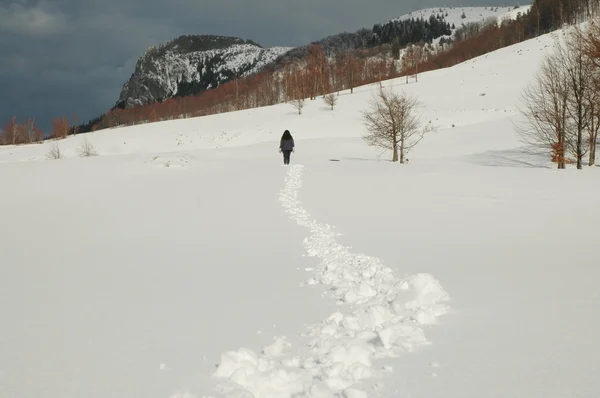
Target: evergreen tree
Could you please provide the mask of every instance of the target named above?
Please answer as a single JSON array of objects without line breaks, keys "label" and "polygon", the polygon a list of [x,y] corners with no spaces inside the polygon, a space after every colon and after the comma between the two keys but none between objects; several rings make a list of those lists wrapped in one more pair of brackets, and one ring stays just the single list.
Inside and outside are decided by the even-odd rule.
[{"label": "evergreen tree", "polygon": [[400,59],[400,43],[398,37],[396,37],[392,40],[392,44],[391,51],[393,59],[398,60]]}]

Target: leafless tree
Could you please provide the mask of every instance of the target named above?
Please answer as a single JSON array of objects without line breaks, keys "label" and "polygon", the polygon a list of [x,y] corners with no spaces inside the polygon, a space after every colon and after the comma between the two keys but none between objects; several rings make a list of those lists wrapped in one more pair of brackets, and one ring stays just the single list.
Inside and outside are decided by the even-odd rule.
[{"label": "leafless tree", "polygon": [[57,159],[62,159],[63,157],[63,155],[61,151],[59,146],[56,144],[54,144],[52,148],[50,150],[46,155],[47,158],[50,159],[54,160]]},{"label": "leafless tree", "polygon": [[536,75],[533,83],[526,88],[523,94],[523,108],[519,109],[524,118],[524,123],[517,125],[517,130],[523,142],[536,152],[550,154],[553,161],[557,163],[559,169],[564,169],[566,164],[565,147],[566,149],[568,113],[567,109],[570,95],[568,78],[560,68],[560,63],[557,55],[553,54],[543,60],[540,70]]},{"label": "leafless tree", "polygon": [[72,118],[72,122],[73,128],[72,126],[73,134],[73,135],[77,135],[79,131],[78,120],[79,120],[77,114],[74,114]]},{"label": "leafless tree", "polygon": [[418,83],[418,68],[419,64],[422,60],[423,56],[423,47],[420,45],[411,45],[406,47],[403,55],[403,68],[406,74],[406,83],[408,84],[411,73],[410,70],[415,70],[413,75]]},{"label": "leafless tree", "polygon": [[587,128],[588,132],[589,160],[589,166],[594,166],[596,161],[596,149],[598,137],[598,133],[600,130],[600,91],[597,88],[587,91],[585,99],[588,110],[588,124]]},{"label": "leafless tree", "polygon": [[596,159],[596,150],[598,135],[600,128],[600,19],[596,18],[590,22],[583,38],[583,52],[593,66],[591,76],[591,86],[586,95],[586,100],[589,111],[588,130],[589,134],[588,138],[589,152],[589,165],[594,167]]},{"label": "leafless tree", "polygon": [[35,119],[29,118],[18,127],[22,130],[19,135],[23,138],[23,142],[32,143],[37,141],[37,128],[35,124]]},{"label": "leafless tree", "polygon": [[97,152],[93,144],[89,142],[90,141],[86,138],[85,137],[83,141],[78,148],[78,152],[81,158],[82,157],[87,157],[96,156]]},{"label": "leafless tree", "polygon": [[13,117],[9,132],[11,134],[12,140],[12,144],[15,145],[19,142],[22,129],[18,123],[17,122],[16,117]]},{"label": "leafless tree", "polygon": [[416,98],[403,94],[398,94],[389,89],[379,88],[376,97],[371,103],[371,110],[363,111],[362,115],[368,133],[363,137],[368,145],[392,150],[393,162],[405,163],[408,152],[419,143],[426,133],[435,130],[431,123],[422,126],[417,110],[422,105]]},{"label": "leafless tree", "polygon": [[564,169],[567,162],[565,154],[568,150],[575,158],[578,170],[583,167],[583,158],[589,151],[591,165],[595,159],[595,144],[600,123],[598,108],[599,91],[598,86],[594,84],[594,75],[598,71],[585,51],[585,37],[579,28],[574,27],[563,41],[556,40],[554,52],[545,59],[533,85],[529,86],[524,93],[525,107],[521,111],[525,118],[525,123],[517,128],[523,140],[531,147],[551,154],[552,161],[557,163],[559,169]]},{"label": "leafless tree", "polygon": [[295,108],[298,110],[298,114],[300,115],[302,114],[302,110],[304,106],[304,99],[296,99],[289,102]]},{"label": "leafless tree", "polygon": [[590,110],[587,99],[590,95],[590,91],[594,90],[593,83],[593,64],[583,51],[584,36],[579,27],[573,27],[566,39],[565,45],[559,45],[556,52],[556,56],[560,63],[560,69],[566,76],[568,81],[570,94],[567,109],[569,120],[567,131],[567,141],[568,147],[573,156],[575,156],[578,169],[582,169],[583,163],[583,158],[588,152],[590,148],[584,137],[587,131],[589,134]]},{"label": "leafless tree", "polygon": [[333,110],[335,105],[337,104],[338,97],[333,93],[331,93],[324,96],[324,101],[327,105],[331,107],[331,110]]}]

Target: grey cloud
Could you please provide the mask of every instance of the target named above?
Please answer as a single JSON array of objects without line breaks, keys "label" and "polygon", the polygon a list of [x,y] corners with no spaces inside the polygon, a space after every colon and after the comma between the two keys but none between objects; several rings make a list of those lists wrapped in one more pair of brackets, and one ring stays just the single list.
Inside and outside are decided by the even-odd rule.
[{"label": "grey cloud", "polygon": [[[436,5],[437,0],[425,5],[418,0],[406,0],[400,3],[396,0],[306,0],[300,1],[278,0],[44,0],[0,0],[0,125],[14,115],[22,119],[33,115],[43,127],[48,127],[51,116],[78,113],[80,120],[87,120],[102,113],[114,105],[122,86],[133,71],[136,59],[151,45],[166,41],[182,34],[212,34],[237,36],[254,40],[264,46],[298,46],[331,34],[368,27],[417,9]],[[466,7],[469,1],[460,1]]]},{"label": "grey cloud", "polygon": [[13,34],[33,38],[40,37],[46,35],[53,35],[65,30],[67,19],[66,15],[59,10],[55,9],[46,2],[41,2],[33,6],[29,6],[21,2],[14,2],[3,6],[4,5],[0,5],[0,32],[3,34]]}]

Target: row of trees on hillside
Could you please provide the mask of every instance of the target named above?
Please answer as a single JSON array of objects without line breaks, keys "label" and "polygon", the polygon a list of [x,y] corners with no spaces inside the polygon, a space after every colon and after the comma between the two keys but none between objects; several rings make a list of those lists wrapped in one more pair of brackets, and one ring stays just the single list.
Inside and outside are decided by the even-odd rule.
[{"label": "row of trees on hillside", "polygon": [[440,15],[429,19],[415,18],[403,20],[394,20],[384,24],[376,24],[370,29],[364,28],[352,33],[346,32],[330,36],[305,46],[295,48],[281,56],[277,61],[290,62],[305,58],[313,45],[321,46],[328,57],[335,57],[340,53],[357,51],[384,45],[394,45],[403,46],[410,43],[417,43],[421,42],[428,43],[441,36],[451,34],[450,25],[444,21]]},{"label": "row of trees on hillside", "polygon": [[44,138],[42,130],[36,126],[35,119],[27,119],[24,123],[19,123],[15,117],[13,117],[5,124],[0,132],[0,145],[16,145],[20,144],[41,142]]},{"label": "row of trees on hillside", "polygon": [[[399,76],[398,62],[388,56],[389,48],[363,50],[357,53],[343,53],[333,59],[326,56],[322,47],[314,45],[305,59],[301,62],[291,62],[277,70],[270,70],[242,79],[233,80],[196,96],[170,98],[165,101],[127,109],[115,108],[91,125],[86,126],[91,131],[119,126],[201,116],[271,105],[303,99],[315,100],[319,96],[348,89],[352,92],[355,87]],[[426,51],[419,53],[424,55]]]},{"label": "row of trees on hillside", "polygon": [[401,46],[405,46],[412,43],[420,43],[418,42],[430,43],[435,39],[452,33],[450,24],[445,21],[442,16],[437,16],[431,15],[428,20],[422,19],[394,20],[382,25],[377,24],[373,28],[373,35],[369,41],[369,45],[374,46],[385,44],[395,44]]},{"label": "row of trees on hillside", "polygon": [[[0,131],[0,145],[19,145],[24,144],[39,143],[48,138],[44,133],[42,129],[38,127],[34,119],[30,118],[20,123],[17,118],[13,117],[4,125]],[[77,117],[73,117],[73,124],[71,125],[67,117],[52,118],[52,130],[50,133],[50,138],[65,138],[70,134],[77,134],[79,130],[77,123]]]},{"label": "row of trees on hillside", "polygon": [[[533,83],[525,90],[523,98],[524,105],[521,111],[525,118],[525,122],[517,126],[522,139],[537,152],[548,153],[560,169],[564,169],[567,163],[575,163],[578,169],[582,169],[587,154],[589,166],[595,165],[597,140],[600,127],[600,25],[594,21],[585,32],[577,26],[571,28],[564,36],[557,39],[554,52],[546,57]],[[570,161],[569,154],[575,159]]]}]

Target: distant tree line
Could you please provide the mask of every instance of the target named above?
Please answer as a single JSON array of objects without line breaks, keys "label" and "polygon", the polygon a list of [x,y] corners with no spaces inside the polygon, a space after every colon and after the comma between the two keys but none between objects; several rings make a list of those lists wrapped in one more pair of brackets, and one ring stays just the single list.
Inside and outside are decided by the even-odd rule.
[{"label": "distant tree line", "polygon": [[243,44],[251,44],[259,47],[261,46],[251,40],[245,40],[235,37],[211,35],[204,35],[200,36],[196,35],[182,35],[166,43],[162,43],[157,46],[153,46],[146,52],[145,56],[151,57],[162,56],[168,51],[176,53],[181,53],[198,52],[229,47],[229,46]]},{"label": "distant tree line", "polygon": [[435,39],[452,33],[451,27],[444,19],[444,17],[438,14],[437,16],[431,15],[428,20],[422,19],[394,20],[382,25],[377,24],[373,28],[373,34],[369,42],[370,46],[394,43],[403,47],[409,44],[422,42],[426,43],[430,43]]},{"label": "distant tree line", "polygon": [[301,59],[307,56],[311,47],[315,45],[322,47],[326,55],[331,57],[343,52],[372,48],[382,45],[395,43],[400,46],[418,42],[430,43],[438,37],[451,34],[451,26],[444,21],[444,17],[438,14],[426,20],[422,18],[390,21],[384,24],[376,24],[370,29],[363,28],[352,33],[346,32],[330,36],[306,46],[297,47],[279,57],[275,63],[279,63],[289,60]]}]

